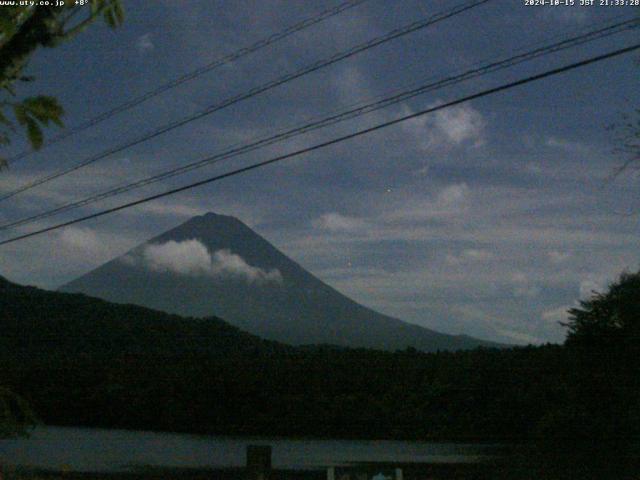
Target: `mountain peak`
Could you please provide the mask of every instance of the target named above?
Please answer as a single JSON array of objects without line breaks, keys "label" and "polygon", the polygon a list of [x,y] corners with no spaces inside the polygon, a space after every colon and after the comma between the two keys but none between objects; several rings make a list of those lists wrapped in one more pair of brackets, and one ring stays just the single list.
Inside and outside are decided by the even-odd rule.
[{"label": "mountain peak", "polygon": [[183,223],[182,225],[187,225],[196,223],[201,224],[235,224],[242,223],[239,219],[233,216],[215,213],[216,212],[206,212],[206,213],[192,217]]},{"label": "mountain peak", "polygon": [[216,212],[208,212],[198,217],[194,217],[194,219],[200,219],[209,221],[214,220],[218,221],[222,220],[227,221],[234,221],[239,222],[240,220],[235,217],[227,215],[215,213]]},{"label": "mountain peak", "polygon": [[186,226],[195,226],[195,225],[207,227],[224,228],[243,228],[247,230],[251,230],[241,220],[236,217],[212,212],[208,212],[201,215],[192,217],[181,225],[170,231],[175,231]]},{"label": "mountain peak", "polygon": [[[161,244],[169,241],[180,242],[197,239],[212,253],[220,249],[235,250],[240,244],[253,243],[255,237],[260,237],[240,220],[232,216],[209,212],[191,218],[178,226],[151,239],[146,243],[155,244]],[[135,248],[132,252],[142,248],[144,244]]]},{"label": "mountain peak", "polygon": [[124,259],[115,259],[61,288],[66,291],[83,293],[119,303],[131,303],[185,316],[200,317],[217,316],[242,329],[265,338],[293,344],[331,344],[345,346],[377,348],[392,350],[413,347],[423,350],[455,350],[489,344],[475,339],[443,334],[384,315],[360,305],[317,278],[235,217],[210,212],[195,217],[133,249]]}]

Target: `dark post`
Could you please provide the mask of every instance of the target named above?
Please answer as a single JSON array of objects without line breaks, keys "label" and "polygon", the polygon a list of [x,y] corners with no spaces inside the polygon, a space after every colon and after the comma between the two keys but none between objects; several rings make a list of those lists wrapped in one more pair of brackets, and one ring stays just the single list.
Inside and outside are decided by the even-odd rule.
[{"label": "dark post", "polygon": [[268,480],[271,467],[272,447],[267,445],[248,445],[246,450],[247,456],[247,468],[248,478],[252,480]]}]

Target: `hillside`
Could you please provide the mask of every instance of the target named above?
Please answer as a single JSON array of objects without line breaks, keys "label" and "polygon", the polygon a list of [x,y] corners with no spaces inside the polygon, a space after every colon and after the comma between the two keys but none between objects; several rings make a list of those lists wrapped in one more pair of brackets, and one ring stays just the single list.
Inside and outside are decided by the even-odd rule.
[{"label": "hillside", "polygon": [[61,356],[69,358],[89,355],[96,358],[118,355],[161,355],[166,357],[189,355],[227,355],[233,353],[265,353],[287,350],[286,346],[264,340],[244,332],[215,317],[201,318],[185,318],[133,305],[115,304],[80,294],[69,294],[47,291],[33,287],[20,286],[0,277],[0,344],[4,352],[10,352],[19,356]]},{"label": "hillside", "polygon": [[158,236],[62,287],[62,291],[83,293],[118,303],[135,304],[185,316],[217,316],[242,329],[261,337],[294,345],[325,344],[393,350],[411,347],[426,351],[468,349],[493,344],[462,335],[447,335],[381,314],[357,303],[318,279],[236,218],[210,213],[192,219]]},{"label": "hillside", "polygon": [[[185,318],[133,305],[114,304],[80,294],[53,292],[17,285],[0,277],[0,384],[26,398],[40,418],[47,424],[222,434],[381,438],[416,438],[508,435],[523,428],[519,415],[504,410],[513,394],[514,376],[541,379],[539,362],[531,363],[533,351],[489,349],[425,354],[411,349],[397,353],[326,346],[291,347],[247,334],[217,318]],[[555,348],[535,355],[549,358],[542,365],[560,361]]]},{"label": "hillside", "polygon": [[[228,325],[218,319],[186,319],[140,307],[113,304],[82,295],[51,292],[17,285],[0,278],[0,385],[24,397],[45,424],[232,435],[304,437],[418,439],[510,442],[537,437],[540,431],[548,431],[565,446],[567,433],[592,445],[596,436],[625,431],[637,436],[637,417],[634,410],[624,410],[637,398],[636,352],[617,348],[603,355],[564,346],[523,347],[510,349],[482,349],[454,352],[422,353],[412,349],[396,352],[330,347],[296,348],[262,340]],[[611,409],[603,409],[600,398],[607,398]]]}]

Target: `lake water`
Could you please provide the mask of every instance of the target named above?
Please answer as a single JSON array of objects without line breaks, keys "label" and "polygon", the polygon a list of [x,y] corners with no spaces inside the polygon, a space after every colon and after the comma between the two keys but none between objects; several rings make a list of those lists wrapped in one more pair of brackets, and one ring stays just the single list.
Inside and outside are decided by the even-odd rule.
[{"label": "lake water", "polygon": [[0,463],[9,466],[21,466],[82,471],[120,471],[146,466],[171,467],[240,467],[245,465],[246,446],[250,444],[273,446],[273,467],[280,469],[307,469],[360,462],[471,462],[479,460],[488,453],[487,446],[446,443],[434,443],[383,441],[304,440],[184,435],[134,431],[52,427],[42,427],[35,430],[30,437],[0,441]]}]

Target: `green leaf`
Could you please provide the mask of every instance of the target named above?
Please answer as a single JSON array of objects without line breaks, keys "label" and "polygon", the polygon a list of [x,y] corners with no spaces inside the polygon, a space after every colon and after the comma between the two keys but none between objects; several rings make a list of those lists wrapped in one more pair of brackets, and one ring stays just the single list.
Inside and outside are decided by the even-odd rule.
[{"label": "green leaf", "polygon": [[9,15],[0,15],[0,33],[2,36],[2,42],[6,42],[9,39],[15,34],[17,30],[16,25]]},{"label": "green leaf", "polygon": [[43,144],[43,134],[41,129],[36,121],[29,117],[28,116],[27,123],[27,132],[29,140],[33,148],[37,150],[41,148]]},{"label": "green leaf", "polygon": [[104,2],[104,0],[92,0],[90,3],[90,11],[91,15],[94,15],[98,13],[102,7]]},{"label": "green leaf", "polygon": [[112,28],[115,28],[122,24],[124,20],[124,11],[120,0],[96,0],[92,5],[96,9],[91,11],[94,14],[102,10],[103,17],[108,26]]},{"label": "green leaf", "polygon": [[27,122],[28,118],[26,111],[26,110],[22,104],[16,104],[13,108],[15,116],[19,124],[24,126]]},{"label": "green leaf", "polygon": [[64,111],[55,98],[46,96],[39,96],[35,97],[30,97],[24,100],[23,104],[28,114],[32,116],[42,123],[47,124],[51,121],[59,125],[61,125],[60,117],[63,115]]},{"label": "green leaf", "polygon": [[117,23],[116,27],[117,26],[121,25],[124,21],[124,10],[120,1],[121,0],[114,0],[113,5],[113,12]]}]

